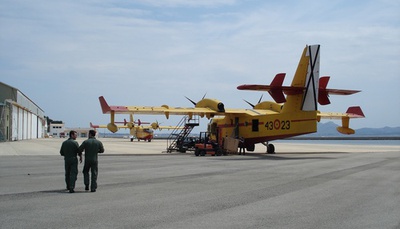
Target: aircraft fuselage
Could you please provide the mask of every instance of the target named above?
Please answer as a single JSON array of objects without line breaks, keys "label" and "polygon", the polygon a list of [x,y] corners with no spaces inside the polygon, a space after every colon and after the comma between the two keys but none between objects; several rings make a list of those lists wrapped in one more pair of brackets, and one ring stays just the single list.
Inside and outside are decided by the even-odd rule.
[{"label": "aircraft fuselage", "polygon": [[221,144],[223,138],[227,137],[244,138],[246,147],[249,149],[254,148],[254,144],[266,142],[278,139],[282,139],[305,134],[313,133],[317,131],[317,111],[297,111],[299,112],[287,113],[279,113],[268,115],[262,115],[253,117],[237,115],[227,115],[222,118],[214,118],[209,125],[209,130],[212,134],[212,138]]}]

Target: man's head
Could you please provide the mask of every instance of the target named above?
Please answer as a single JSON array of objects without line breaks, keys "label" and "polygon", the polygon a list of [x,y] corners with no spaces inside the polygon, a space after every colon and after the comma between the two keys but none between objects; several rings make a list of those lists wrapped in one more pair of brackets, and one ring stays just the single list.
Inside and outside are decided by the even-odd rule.
[{"label": "man's head", "polygon": [[89,130],[89,137],[95,137],[96,135],[96,131],[94,130]]},{"label": "man's head", "polygon": [[77,132],[73,130],[72,129],[69,133],[70,138],[74,139],[74,141],[77,137]]}]

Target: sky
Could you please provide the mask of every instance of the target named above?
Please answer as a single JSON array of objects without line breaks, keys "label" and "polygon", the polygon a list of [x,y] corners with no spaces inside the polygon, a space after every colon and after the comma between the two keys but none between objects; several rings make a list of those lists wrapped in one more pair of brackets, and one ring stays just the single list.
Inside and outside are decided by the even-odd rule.
[{"label": "sky", "polygon": [[[89,127],[89,123],[108,124],[109,116],[101,112],[98,97],[103,95],[110,105],[133,105],[187,107],[193,106],[185,97],[198,101],[204,96],[221,100],[227,108],[250,108],[242,99],[256,103],[262,94],[264,100],[273,100],[267,93],[236,90],[237,86],[243,84],[269,84],[277,73],[286,73],[285,85],[290,85],[302,51],[306,45],[321,44],[320,76],[331,76],[328,88],[361,90],[362,92],[349,96],[330,96],[331,105],[318,107],[321,112],[345,112],[349,106],[360,105],[367,118],[351,120],[350,126],[356,128],[400,127],[400,2],[396,0],[333,0],[325,1],[303,0],[296,1],[282,0],[277,1],[251,0],[246,1],[230,0],[140,0],[134,1],[96,0],[37,0],[33,1],[17,0],[0,0],[0,81],[18,89],[38,105],[51,119],[63,121],[67,127]],[[165,125],[175,125],[181,117],[147,116],[138,116],[134,118],[151,122],[156,120]],[[129,117],[117,114],[116,120],[122,120]]]}]

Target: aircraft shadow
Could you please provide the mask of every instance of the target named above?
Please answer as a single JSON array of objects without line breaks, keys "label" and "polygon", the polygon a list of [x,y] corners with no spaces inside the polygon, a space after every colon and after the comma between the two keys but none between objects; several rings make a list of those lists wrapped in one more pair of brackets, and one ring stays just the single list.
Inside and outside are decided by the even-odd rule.
[{"label": "aircraft shadow", "polygon": [[280,154],[302,154],[306,155],[315,154],[326,154],[324,155],[329,154],[349,154],[349,152],[285,152],[283,153],[277,153]]},{"label": "aircraft shadow", "polygon": [[[325,159],[337,159],[334,157],[318,157],[314,156],[310,157],[306,156],[303,157],[299,156],[280,156],[276,154],[272,155],[263,153],[264,154],[252,153],[251,154],[239,155],[233,155],[228,159],[229,158],[224,159],[225,156],[221,156],[217,159],[224,160],[311,160],[320,159],[318,160]],[[294,153],[290,153],[290,155],[296,154]],[[234,157],[236,158],[231,158]]]}]

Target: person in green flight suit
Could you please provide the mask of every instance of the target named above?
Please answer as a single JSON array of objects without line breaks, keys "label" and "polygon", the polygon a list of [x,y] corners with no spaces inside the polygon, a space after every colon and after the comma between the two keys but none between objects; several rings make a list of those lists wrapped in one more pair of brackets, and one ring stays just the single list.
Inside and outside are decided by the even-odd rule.
[{"label": "person in green flight suit", "polygon": [[89,190],[89,169],[91,172],[91,192],[96,192],[97,187],[98,165],[98,153],[103,153],[104,151],[103,143],[95,138],[96,134],[96,130],[90,130],[89,133],[89,138],[82,143],[79,147],[79,152],[81,152],[85,151],[85,159],[83,171],[84,178],[85,190]]},{"label": "person in green flight suit", "polygon": [[69,134],[69,139],[63,142],[60,150],[60,154],[65,157],[64,158],[65,170],[65,180],[67,189],[70,193],[74,193],[75,183],[77,179],[78,169],[78,161],[77,156],[81,157],[80,158],[80,163],[82,163],[82,154],[79,150],[79,145],[76,140],[77,135],[77,131],[71,130]]}]

